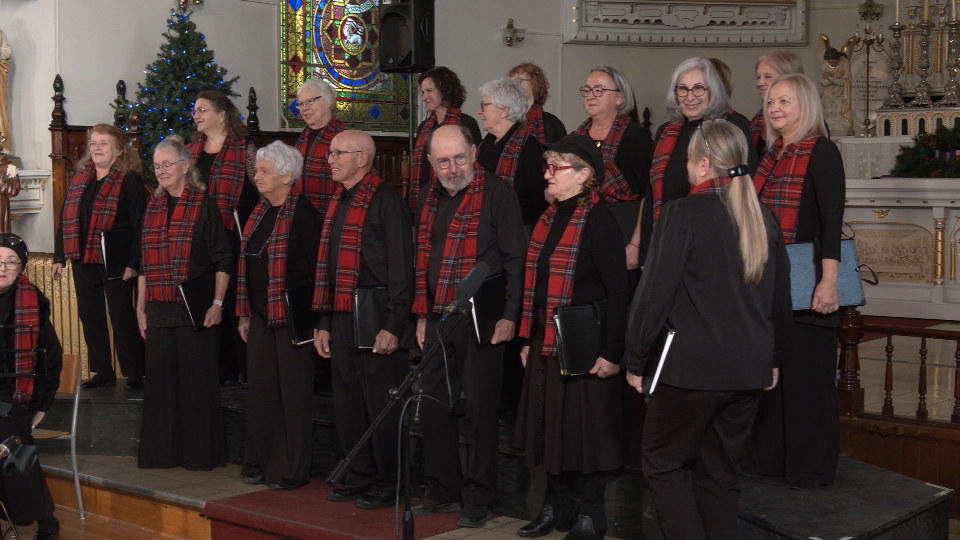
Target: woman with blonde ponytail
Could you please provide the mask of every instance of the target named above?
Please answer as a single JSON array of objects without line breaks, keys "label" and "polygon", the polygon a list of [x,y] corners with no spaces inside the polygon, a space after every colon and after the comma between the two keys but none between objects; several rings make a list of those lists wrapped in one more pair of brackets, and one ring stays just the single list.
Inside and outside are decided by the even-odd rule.
[{"label": "woman with blonde ponytail", "polygon": [[790,313],[789,264],[780,230],[772,213],[758,202],[747,167],[749,145],[742,129],[724,120],[704,121],[689,141],[687,170],[691,187],[689,196],[664,204],[652,240],[645,270],[632,307],[627,336],[627,381],[641,393],[644,378],[660,357],[653,350],[668,319],[677,332],[647,409],[643,434],[642,467],[657,507],[662,530],[668,540],[737,539],[740,463],[761,394],[777,385],[779,359]]}]

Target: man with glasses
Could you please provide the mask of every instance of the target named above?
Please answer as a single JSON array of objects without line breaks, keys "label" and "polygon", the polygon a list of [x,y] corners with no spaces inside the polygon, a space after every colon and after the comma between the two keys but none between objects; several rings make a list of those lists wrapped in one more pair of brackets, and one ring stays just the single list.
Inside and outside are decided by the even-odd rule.
[{"label": "man with glasses", "polygon": [[325,82],[315,79],[309,79],[298,89],[297,100],[300,116],[307,125],[299,136],[295,146],[304,158],[301,188],[303,193],[319,212],[324,216],[328,204],[339,186],[332,178],[326,155],[334,136],[345,129],[343,122],[334,115],[336,111],[336,99],[332,88]]},{"label": "man with glasses", "polygon": [[[417,340],[426,351],[444,330],[438,323],[464,277],[481,261],[489,266],[491,275],[503,271],[506,279],[505,307],[490,340],[479,346],[472,321],[461,321],[443,342],[444,356],[433,359],[421,376],[422,389],[429,398],[421,407],[426,472],[430,485],[428,493],[412,507],[415,515],[460,511],[458,526],[481,527],[488,521],[497,490],[498,415],[505,343],[514,337],[520,309],[526,241],[517,194],[504,180],[485,171],[476,160],[477,152],[468,130],[460,126],[443,126],[433,131],[427,142],[428,159],[437,176],[420,193],[415,215],[417,226],[416,292],[413,311],[418,315]],[[464,392],[470,414],[469,450],[465,472],[461,478],[457,418],[451,405]]]},{"label": "man with glasses", "polygon": [[[403,197],[373,171],[375,148],[374,140],[363,131],[347,130],[334,137],[328,156],[334,181],[340,185],[330,204],[321,233],[313,310],[323,312],[315,334],[314,345],[319,355],[331,359],[335,420],[343,452],[348,454],[390,400],[389,390],[400,384],[409,369],[408,345],[399,341],[408,325],[413,298],[413,247],[410,212]],[[327,499],[337,502],[355,501],[357,508],[375,509],[394,505],[397,476],[397,425],[400,418],[399,409],[395,408],[353,461],[342,486],[332,489]],[[374,327],[374,343],[358,343],[354,325],[354,292],[373,295],[375,289],[386,290],[385,305],[377,306],[383,322]],[[358,323],[374,323],[370,319]]]}]

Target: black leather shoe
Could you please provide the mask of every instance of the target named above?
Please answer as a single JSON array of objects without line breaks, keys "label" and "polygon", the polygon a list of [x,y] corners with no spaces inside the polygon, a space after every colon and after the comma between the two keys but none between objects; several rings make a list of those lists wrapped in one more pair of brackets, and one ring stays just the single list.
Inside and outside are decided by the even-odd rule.
[{"label": "black leather shoe", "polygon": [[396,501],[396,495],[393,490],[385,491],[376,488],[370,490],[356,498],[355,503],[356,507],[363,509],[376,509],[390,507],[394,506]]},{"label": "black leather shoe", "polygon": [[51,533],[51,532],[40,530],[38,530],[34,537],[33,536],[34,540],[55,540],[59,538],[60,534],[60,530],[58,529]]},{"label": "black leather shoe", "polygon": [[491,508],[485,505],[474,504],[464,505],[458,516],[457,525],[461,527],[476,528],[482,528],[489,520],[492,515]]},{"label": "black leather shoe", "polygon": [[606,532],[605,525],[601,530],[597,530],[592,518],[582,514],[577,516],[577,520],[573,527],[564,538],[564,540],[602,540]]},{"label": "black leather shoe", "polygon": [[370,486],[363,487],[349,484],[345,484],[342,486],[331,490],[327,495],[328,500],[335,502],[346,502],[353,501],[370,490]]},{"label": "black leather shoe", "polygon": [[88,389],[115,384],[116,380],[116,376],[112,374],[105,374],[97,373],[81,384],[81,388]]},{"label": "black leather shoe", "polygon": [[144,385],[143,376],[129,376],[124,386],[128,390],[138,389],[143,388]]},{"label": "black leather shoe", "polygon": [[411,504],[411,510],[413,515],[418,516],[426,516],[433,515],[437,513],[446,513],[459,512],[461,508],[459,501],[451,501],[443,503],[439,503],[432,499],[426,497],[419,499],[414,499]]},{"label": "black leather shoe", "polygon": [[245,484],[252,485],[257,485],[262,484],[266,481],[263,472],[256,472],[248,475],[241,474],[241,479]]},{"label": "black leather shoe", "polygon": [[272,482],[270,482],[266,484],[266,485],[269,490],[280,491],[285,490],[289,490],[292,488],[288,488],[278,483]]},{"label": "black leather shoe", "polygon": [[553,508],[549,505],[544,505],[539,514],[533,521],[522,527],[517,530],[517,536],[525,538],[532,538],[545,536],[554,530],[555,526],[555,518]]}]

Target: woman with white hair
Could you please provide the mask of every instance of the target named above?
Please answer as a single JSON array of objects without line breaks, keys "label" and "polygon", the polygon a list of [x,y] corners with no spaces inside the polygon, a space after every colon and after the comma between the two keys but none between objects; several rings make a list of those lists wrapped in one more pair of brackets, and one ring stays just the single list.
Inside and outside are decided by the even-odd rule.
[{"label": "woman with white hair", "polygon": [[237,305],[240,335],[248,344],[249,402],[246,435],[245,462],[241,477],[248,485],[265,483],[272,490],[292,490],[309,483],[312,433],[312,400],[314,373],[312,347],[291,344],[284,302],[284,292],[292,298],[313,296],[315,270],[322,224],[321,217],[296,186],[302,170],[302,158],[295,148],[277,141],[257,151],[255,183],[262,198],[244,228],[241,244],[242,261],[239,266]]},{"label": "woman with white hair", "polygon": [[759,156],[763,155],[766,149],[766,142],[763,137],[765,126],[764,113],[767,90],[772,82],[782,76],[793,73],[804,73],[802,64],[798,55],[790,51],[768,51],[759,57],[756,63],[756,85],[762,104],[761,108],[751,121],[752,142],[756,147]]},{"label": "woman with white hair", "polygon": [[301,192],[308,201],[323,215],[329,202],[339,186],[332,178],[329,164],[326,157],[333,137],[345,129],[344,123],[336,117],[336,98],[332,87],[323,81],[316,79],[309,79],[302,84],[296,93],[300,116],[307,125],[301,133],[295,145],[303,158],[302,171]]},{"label": "woman with white hair", "polygon": [[[664,203],[685,197],[691,190],[687,172],[687,149],[692,136],[705,119],[724,119],[742,129],[748,140],[752,140],[749,122],[743,115],[732,111],[722,77],[709,58],[693,57],[683,61],[674,71],[667,94],[667,113],[669,120],[658,128],[655,139],[656,143],[650,175],[651,199],[644,211],[644,245],[648,241]],[[756,149],[751,145],[746,163],[751,174],[756,171],[758,161]]]},{"label": "woman with white hair", "polygon": [[547,207],[544,192],[546,185],[542,172],[544,164],[542,145],[530,132],[526,124],[527,102],[524,92],[519,83],[508,77],[487,82],[479,88],[481,100],[478,112],[483,129],[489,133],[478,146],[477,161],[489,172],[497,174],[515,188],[520,203],[523,221],[529,232]]}]

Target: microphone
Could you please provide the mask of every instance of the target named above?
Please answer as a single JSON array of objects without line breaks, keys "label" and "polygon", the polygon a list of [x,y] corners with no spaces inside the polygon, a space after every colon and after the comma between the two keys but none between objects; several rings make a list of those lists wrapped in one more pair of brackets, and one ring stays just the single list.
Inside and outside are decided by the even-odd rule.
[{"label": "microphone", "polygon": [[460,310],[474,296],[488,276],[490,271],[488,264],[481,261],[476,264],[459,284],[456,290],[455,298],[447,307],[440,321],[445,320],[448,316]]},{"label": "microphone", "polygon": [[21,442],[20,438],[14,435],[11,435],[4,440],[0,445],[0,459],[4,458],[11,454],[20,446]]}]

